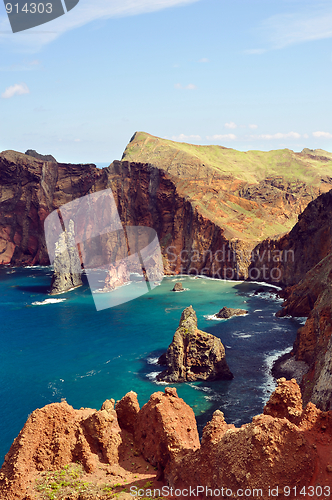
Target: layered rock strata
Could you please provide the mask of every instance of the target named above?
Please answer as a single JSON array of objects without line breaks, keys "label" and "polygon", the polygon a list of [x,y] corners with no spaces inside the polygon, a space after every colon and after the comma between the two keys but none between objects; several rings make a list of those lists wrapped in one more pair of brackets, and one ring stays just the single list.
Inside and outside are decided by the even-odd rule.
[{"label": "layered rock strata", "polygon": [[330,254],[308,272],[302,281],[288,290],[288,297],[284,303],[283,308],[277,315],[282,316],[286,315],[299,316],[308,316],[305,325],[298,330],[293,352],[297,361],[301,361],[307,364],[308,369],[302,380],[301,387],[305,403],[311,401],[324,410],[330,409],[332,402],[332,308],[331,300],[332,288],[332,254]]},{"label": "layered rock strata", "polygon": [[166,363],[167,369],[163,372],[157,375],[158,381],[175,382],[180,382],[200,380],[219,380],[217,379],[229,380],[234,378],[227,364],[225,356],[225,349],[220,339],[197,328],[197,318],[192,306],[188,306],[182,313],[179,325],[174,335],[173,340],[167,350],[166,355],[161,357],[160,361]]},{"label": "layered rock strata", "polygon": [[298,221],[290,232],[276,239],[269,238],[258,244],[252,253],[252,262],[249,268],[249,274],[254,280],[256,275],[268,282],[279,281],[280,285],[291,286],[298,283],[305,278],[306,273],[310,270],[324,258],[332,252],[332,227],[331,223],[332,209],[332,190],[321,195],[307,205],[303,212],[298,217]]},{"label": "layered rock strata", "polygon": [[[294,380],[279,379],[276,389],[265,406],[263,414],[255,416],[252,421],[238,428],[226,423],[222,411],[216,410],[211,421],[204,427],[202,439],[200,444],[193,411],[177,394],[174,388],[166,388],[165,393],[156,392],[140,410],[135,392],[128,393],[116,406],[117,416],[113,408],[114,400],[107,400],[100,411],[88,409],[75,410],[66,403],[54,403],[32,413],[21,432],[14,442],[0,471],[0,497],[9,500],[34,500],[38,497],[35,487],[42,474],[71,464],[79,459],[86,471],[86,481],[100,481],[100,477],[111,478],[120,462],[126,467],[133,469],[132,454],[142,454],[142,459],[132,471],[136,477],[143,465],[148,470],[150,465],[158,469],[157,474],[163,480],[163,484],[183,491],[185,498],[190,487],[194,498],[228,497],[237,498],[253,496],[268,500],[274,497],[282,499],[303,497],[315,500],[329,497],[332,469],[332,411],[321,412],[311,402],[303,409],[299,387]],[[144,485],[144,493],[149,497],[155,496],[151,482]],[[108,498],[104,488],[102,495],[86,496],[82,493],[79,499]],[[65,495],[67,500],[77,499],[77,491]]]}]

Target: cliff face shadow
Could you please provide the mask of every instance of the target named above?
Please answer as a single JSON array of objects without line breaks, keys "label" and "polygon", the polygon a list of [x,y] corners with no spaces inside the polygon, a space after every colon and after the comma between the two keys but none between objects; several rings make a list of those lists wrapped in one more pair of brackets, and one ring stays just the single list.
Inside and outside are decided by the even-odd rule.
[{"label": "cliff face shadow", "polygon": [[50,291],[50,286],[48,285],[31,285],[27,286],[16,286],[17,289],[24,292],[34,293],[37,294],[48,295]]}]

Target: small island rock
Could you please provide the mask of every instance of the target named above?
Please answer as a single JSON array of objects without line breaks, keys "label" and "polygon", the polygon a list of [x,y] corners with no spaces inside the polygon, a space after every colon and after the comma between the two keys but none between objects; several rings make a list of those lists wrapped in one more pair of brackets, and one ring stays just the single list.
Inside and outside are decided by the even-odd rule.
[{"label": "small island rock", "polygon": [[181,282],[176,282],[172,290],[171,291],[177,292],[184,291],[184,290],[183,286]]},{"label": "small island rock", "polygon": [[[173,340],[166,352],[166,363],[167,369],[157,376],[157,381],[176,382],[180,382],[200,380],[216,380],[220,379],[229,380],[234,377],[227,364],[225,357],[225,349],[219,338],[202,331],[197,328],[197,318],[192,306],[188,306],[182,313],[179,325],[174,335]],[[165,360],[164,355],[159,358],[160,363]]]},{"label": "small island rock", "polygon": [[243,309],[231,308],[229,308],[225,306],[216,314],[216,317],[224,319],[227,319],[233,316],[243,315],[248,314],[248,311]]},{"label": "small island rock", "polygon": [[74,223],[71,219],[68,226],[68,230],[63,231],[60,235],[55,247],[54,271],[52,279],[50,295],[56,295],[67,292],[83,285],[81,275],[82,272],[80,259],[77,247],[75,241]]}]

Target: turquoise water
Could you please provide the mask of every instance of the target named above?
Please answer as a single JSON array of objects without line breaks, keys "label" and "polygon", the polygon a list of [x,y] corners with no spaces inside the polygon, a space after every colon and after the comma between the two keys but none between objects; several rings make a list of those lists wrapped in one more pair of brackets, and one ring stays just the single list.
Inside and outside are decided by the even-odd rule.
[{"label": "turquoise water", "polygon": [[[234,376],[233,381],[201,382],[176,385],[179,395],[194,408],[200,430],[210,418],[215,409],[222,409],[228,422],[238,425],[249,421],[261,411],[274,386],[268,367],[272,359],[292,345],[300,322],[292,319],[276,318],[274,314],[281,305],[267,293],[256,296],[252,293],[259,285],[183,277],[183,284],[187,291],[180,293],[170,292],[178,278],[165,278],[162,284],[144,296],[110,309],[97,312],[88,285],[49,300],[47,295],[52,273],[51,268],[0,269],[0,309],[1,331],[0,372],[0,423],[1,429],[0,462],[31,412],[36,408],[65,398],[75,408],[86,407],[99,408],[106,398],[120,399],[129,390],[137,391],[140,404],[144,404],[152,393],[165,387],[155,381],[156,373],[162,369],[156,363],[156,359],[168,346],[178,325],[182,310],[189,305],[193,306],[197,314],[199,328],[220,337],[225,346],[227,361]],[[250,315],[220,321],[210,320],[206,317],[219,311],[224,306],[247,308]]]}]

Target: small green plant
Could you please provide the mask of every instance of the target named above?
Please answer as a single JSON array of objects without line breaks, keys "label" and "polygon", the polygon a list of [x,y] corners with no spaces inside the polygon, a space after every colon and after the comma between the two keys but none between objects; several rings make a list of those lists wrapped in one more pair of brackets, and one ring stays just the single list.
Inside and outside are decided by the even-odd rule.
[{"label": "small green plant", "polygon": [[[37,480],[35,486],[35,490],[40,494],[39,498],[46,500],[59,500],[68,496],[75,492],[76,493],[90,492],[93,493],[102,488],[92,483],[84,481],[81,479],[84,473],[84,469],[80,463],[71,464],[64,467],[58,471],[49,471],[41,475]],[[105,494],[111,492],[112,488],[109,486],[106,491],[104,487]]]}]

